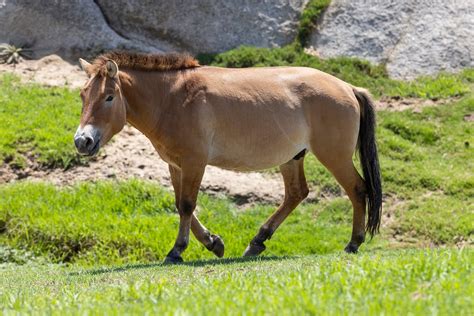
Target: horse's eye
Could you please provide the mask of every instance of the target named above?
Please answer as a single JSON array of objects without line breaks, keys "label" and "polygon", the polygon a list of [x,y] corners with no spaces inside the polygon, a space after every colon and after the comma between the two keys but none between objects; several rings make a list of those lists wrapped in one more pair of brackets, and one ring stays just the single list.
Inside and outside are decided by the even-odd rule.
[{"label": "horse's eye", "polygon": [[107,97],[105,101],[109,102],[113,100],[114,97],[111,95]]}]

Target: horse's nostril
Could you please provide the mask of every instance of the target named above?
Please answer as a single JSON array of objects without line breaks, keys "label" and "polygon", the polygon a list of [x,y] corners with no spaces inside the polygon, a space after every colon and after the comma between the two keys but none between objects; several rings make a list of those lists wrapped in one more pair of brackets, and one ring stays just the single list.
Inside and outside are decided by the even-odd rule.
[{"label": "horse's nostril", "polygon": [[94,141],[92,137],[88,136],[86,136],[85,139],[85,147],[89,149],[94,145]]},{"label": "horse's nostril", "polygon": [[91,151],[95,145],[94,139],[90,136],[79,136],[74,139],[75,144],[77,149],[82,153],[86,153]]}]

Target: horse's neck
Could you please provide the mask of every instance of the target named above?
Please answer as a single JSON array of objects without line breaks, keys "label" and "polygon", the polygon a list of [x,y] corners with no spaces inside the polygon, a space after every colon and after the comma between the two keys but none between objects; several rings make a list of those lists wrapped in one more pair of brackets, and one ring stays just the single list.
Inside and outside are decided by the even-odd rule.
[{"label": "horse's neck", "polygon": [[129,80],[121,80],[122,91],[127,103],[127,121],[144,134],[149,137],[158,126],[163,112],[167,108],[163,101],[164,96],[159,95],[159,92],[169,90],[169,84],[161,73],[145,73],[137,71],[126,71]]}]

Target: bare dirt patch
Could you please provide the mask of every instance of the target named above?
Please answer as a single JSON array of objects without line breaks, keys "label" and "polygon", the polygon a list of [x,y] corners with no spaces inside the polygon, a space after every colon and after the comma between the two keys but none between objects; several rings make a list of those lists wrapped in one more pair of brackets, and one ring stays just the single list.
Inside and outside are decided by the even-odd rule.
[{"label": "bare dirt patch", "polygon": [[424,107],[444,105],[450,103],[455,102],[459,98],[434,99],[408,98],[390,97],[392,98],[382,98],[376,102],[376,106],[377,110],[397,111],[401,111],[410,110],[415,113],[420,113]]},{"label": "bare dirt patch", "polygon": [[85,74],[78,65],[71,64],[56,55],[50,55],[37,60],[23,60],[20,64],[14,65],[0,64],[0,73],[13,73],[21,78],[22,82],[29,83],[33,82],[48,86],[66,86],[72,88],[79,88],[83,86],[87,78]]}]

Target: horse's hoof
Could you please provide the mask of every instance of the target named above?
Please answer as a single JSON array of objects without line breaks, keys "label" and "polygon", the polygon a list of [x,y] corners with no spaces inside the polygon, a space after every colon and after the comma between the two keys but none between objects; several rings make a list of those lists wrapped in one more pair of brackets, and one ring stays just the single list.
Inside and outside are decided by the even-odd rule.
[{"label": "horse's hoof", "polygon": [[164,261],[165,264],[176,264],[184,262],[181,256],[167,256]]},{"label": "horse's hoof", "polygon": [[216,256],[220,258],[223,257],[225,248],[224,243],[221,237],[217,235],[211,235],[212,241],[213,241],[211,247],[209,248],[208,249],[213,252]]},{"label": "horse's hoof", "polygon": [[266,248],[266,247],[263,243],[259,244],[251,243],[246,249],[243,255],[244,257],[251,256],[256,256],[262,253]]},{"label": "horse's hoof", "polygon": [[349,242],[349,243],[345,248],[344,250],[346,253],[355,254],[359,251],[358,250],[359,246],[356,245],[351,242]]}]

